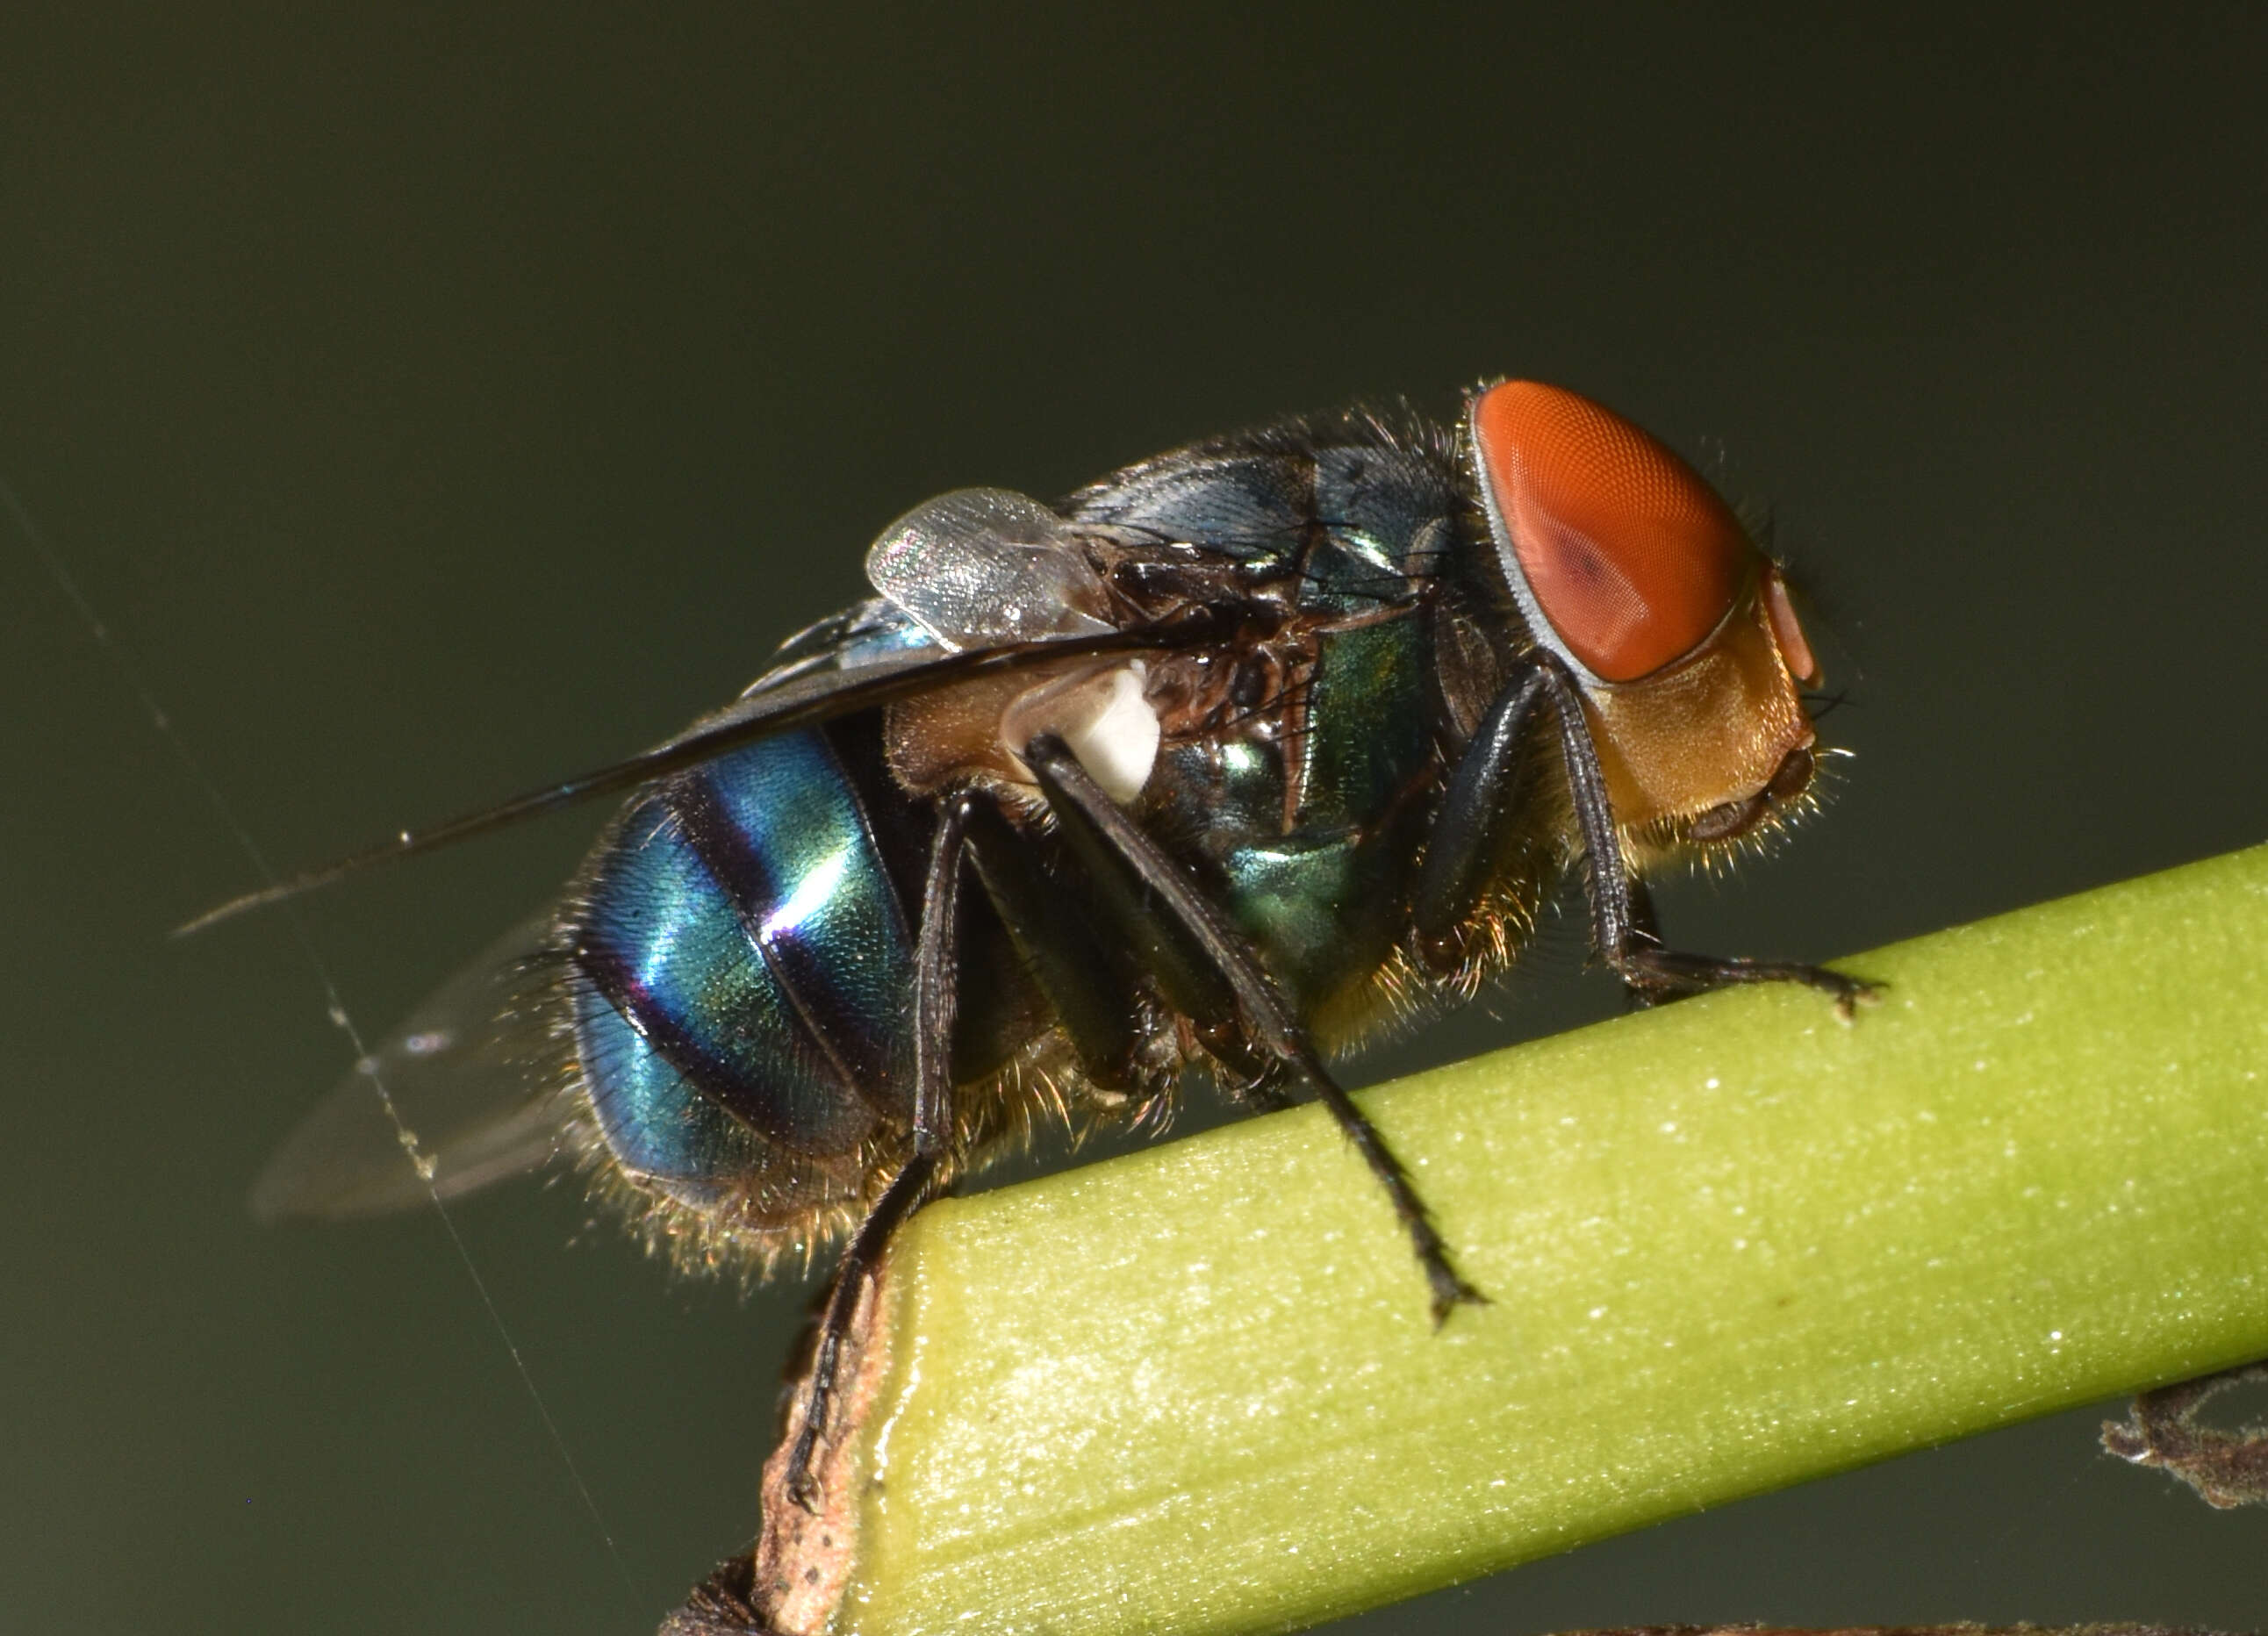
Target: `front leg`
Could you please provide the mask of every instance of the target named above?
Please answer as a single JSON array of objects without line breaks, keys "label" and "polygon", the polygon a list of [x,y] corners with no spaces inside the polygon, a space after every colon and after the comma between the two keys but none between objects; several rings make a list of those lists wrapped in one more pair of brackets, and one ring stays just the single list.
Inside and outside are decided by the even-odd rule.
[{"label": "front leg", "polygon": [[[1658,948],[1663,946],[1657,909],[1651,891],[1645,881],[1635,875],[1626,876],[1626,887],[1629,897],[1629,917],[1633,937],[1642,944]],[[1631,1009],[1647,1009],[1679,995],[1625,979],[1624,984],[1626,1006]]]},{"label": "front leg", "polygon": [[1815,965],[1694,954],[1665,947],[1652,925],[1651,903],[1639,897],[1622,852],[1604,777],[1577,689],[1560,667],[1546,660],[1540,666],[1544,687],[1553,704],[1574,813],[1584,851],[1584,866],[1594,947],[1629,987],[1664,999],[1736,984],[1775,982],[1797,983],[1830,995],[1846,1021],[1857,1002],[1874,999],[1874,988],[1860,980]]}]

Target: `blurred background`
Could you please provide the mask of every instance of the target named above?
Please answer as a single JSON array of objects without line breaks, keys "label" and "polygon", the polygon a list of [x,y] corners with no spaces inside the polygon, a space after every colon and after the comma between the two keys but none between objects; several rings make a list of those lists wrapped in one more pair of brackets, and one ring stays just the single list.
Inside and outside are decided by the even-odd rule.
[{"label": "blurred background", "polygon": [[[737,689],[781,635],[857,596],[865,542],[905,505],[965,483],[1057,493],[1127,460],[1274,413],[1401,394],[1444,416],[1476,378],[1506,372],[1572,384],[1648,424],[1772,512],[1848,704],[1826,726],[1854,751],[1830,810],[1770,863],[1665,895],[1685,944],[1821,959],[2267,838],[2268,536],[2268,14],[2253,6],[1924,12],[1666,7],[941,9],[179,4],[7,8],[0,39],[0,474],[20,492],[251,839],[296,865],[643,746]],[[261,1230],[241,1203],[263,1156],[350,1059],[287,917],[168,943],[167,927],[254,882],[245,857],[28,549],[0,542],[0,922],[7,929],[5,1221],[0,1246],[0,1625],[11,1631],[644,1632],[751,1529],[780,1362],[806,1295],[672,1282],[562,1187],[522,1186],[466,1205],[457,1225],[613,1538],[595,1526],[441,1225],[428,1213],[347,1229]],[[2091,1410],[1684,1521],[1366,1617],[1364,1635],[1681,1620],[2154,1619],[2246,1627],[2267,1609],[2268,1514],[2221,1514],[2098,1454]],[[358,1023],[376,1033],[565,877],[602,816],[591,810],[355,883],[309,904],[305,925]],[[1506,997],[1357,1070],[1366,1079],[1616,1011],[1567,917]]]}]

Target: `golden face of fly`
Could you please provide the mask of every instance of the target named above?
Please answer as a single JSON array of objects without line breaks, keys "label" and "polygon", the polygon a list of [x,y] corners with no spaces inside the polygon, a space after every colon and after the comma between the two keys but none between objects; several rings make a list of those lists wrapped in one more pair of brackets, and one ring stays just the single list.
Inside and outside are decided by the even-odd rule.
[{"label": "golden face of fly", "polygon": [[1627,832],[1707,842],[1735,839],[1754,830],[1806,793],[1814,772],[1815,737],[1776,628],[1767,584],[1777,592],[1777,575],[1768,567],[1747,587],[1720,624],[1690,652],[1644,679],[1585,689],[1584,700],[1617,817]]}]

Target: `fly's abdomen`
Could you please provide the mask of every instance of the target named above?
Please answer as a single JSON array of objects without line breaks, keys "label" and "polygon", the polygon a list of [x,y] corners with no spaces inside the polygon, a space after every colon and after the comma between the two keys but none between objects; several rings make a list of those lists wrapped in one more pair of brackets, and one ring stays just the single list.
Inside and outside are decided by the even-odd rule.
[{"label": "fly's abdomen", "polygon": [[630,1178],[699,1212],[725,1212],[750,1226],[787,1225],[797,1213],[858,1191],[868,1140],[910,1122],[913,945],[901,899],[865,817],[860,793],[824,733],[808,730],[759,742],[669,781],[630,806],[594,858],[568,930],[574,1042],[599,1135]]}]

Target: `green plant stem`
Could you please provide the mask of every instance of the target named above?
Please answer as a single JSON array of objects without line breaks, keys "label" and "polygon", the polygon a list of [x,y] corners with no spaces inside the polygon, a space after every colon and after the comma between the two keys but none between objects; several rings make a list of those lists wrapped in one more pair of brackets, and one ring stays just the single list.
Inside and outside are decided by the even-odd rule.
[{"label": "green plant stem", "polygon": [[1889,986],[1850,1026],[1815,994],[1779,989],[1719,994],[1414,1077],[1362,1098],[1435,1210],[1462,1270],[1492,1301],[1432,1330],[1423,1285],[1380,1191],[1325,1116],[1305,1109],[924,1212],[893,1263],[889,1361],[853,1451],[867,1481],[843,1631],[1141,1632],[1282,1631],[1390,1601],[1664,1518],[2056,1410],[2268,1354],[2268,846],[1851,958],[1846,968]]}]

